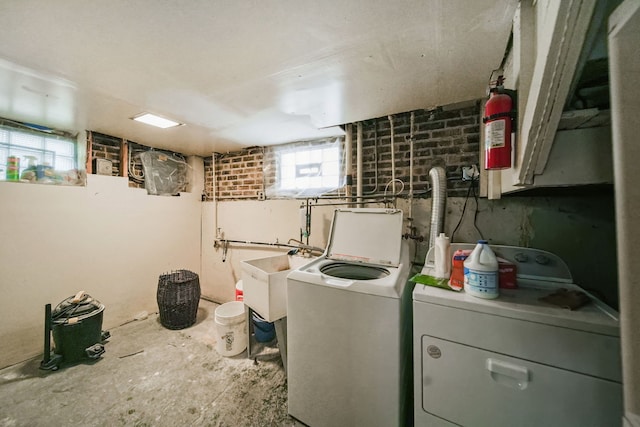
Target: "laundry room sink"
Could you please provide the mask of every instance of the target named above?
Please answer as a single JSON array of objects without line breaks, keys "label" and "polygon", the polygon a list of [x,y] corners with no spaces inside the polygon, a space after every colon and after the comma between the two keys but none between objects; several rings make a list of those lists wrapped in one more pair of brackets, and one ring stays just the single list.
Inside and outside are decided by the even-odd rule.
[{"label": "laundry room sink", "polygon": [[255,311],[269,323],[287,316],[287,282],[286,278],[290,271],[311,262],[316,259],[302,256],[282,254],[280,255],[243,261],[241,262],[243,286],[243,299],[245,304]]}]

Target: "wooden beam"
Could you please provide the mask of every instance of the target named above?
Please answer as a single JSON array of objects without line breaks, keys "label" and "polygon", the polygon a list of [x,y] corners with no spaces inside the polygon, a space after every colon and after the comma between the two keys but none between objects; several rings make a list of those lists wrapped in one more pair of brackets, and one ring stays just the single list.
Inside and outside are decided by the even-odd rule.
[{"label": "wooden beam", "polygon": [[92,157],[93,153],[92,149],[93,143],[93,134],[91,131],[87,131],[87,138],[86,159],[85,166],[87,175],[88,174],[92,174],[93,173],[92,162],[93,161]]},{"label": "wooden beam", "polygon": [[120,176],[124,177],[128,177],[128,160],[129,144],[127,140],[123,138],[121,142],[120,153]]}]

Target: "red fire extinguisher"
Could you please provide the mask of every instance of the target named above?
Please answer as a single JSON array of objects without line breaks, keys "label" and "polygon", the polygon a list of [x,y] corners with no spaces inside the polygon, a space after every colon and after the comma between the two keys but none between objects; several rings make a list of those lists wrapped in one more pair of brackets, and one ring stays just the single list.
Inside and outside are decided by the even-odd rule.
[{"label": "red fire extinguisher", "polygon": [[491,96],[485,106],[485,113],[483,118],[483,122],[485,126],[485,170],[507,169],[511,167],[511,156],[512,144],[511,140],[513,108],[513,100],[504,90],[502,84],[502,76],[499,76],[497,87],[491,89]]}]

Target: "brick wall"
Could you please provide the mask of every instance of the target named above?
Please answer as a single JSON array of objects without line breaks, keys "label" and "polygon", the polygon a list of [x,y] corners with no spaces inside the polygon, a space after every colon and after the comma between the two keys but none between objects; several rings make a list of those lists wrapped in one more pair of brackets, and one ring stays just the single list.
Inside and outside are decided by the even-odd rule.
[{"label": "brick wall", "polygon": [[[227,200],[244,199],[258,199],[260,194],[264,191],[263,165],[264,151],[263,147],[251,147],[244,150],[223,154],[217,154],[215,159],[217,199]],[[205,174],[205,200],[213,200],[213,158],[207,156],[204,160]]]},{"label": "brick wall", "polygon": [[92,142],[91,145],[91,159],[93,166],[93,172],[95,175],[95,159],[106,159],[111,161],[112,165],[112,175],[116,176],[120,176],[120,156],[122,139],[99,133],[90,131],[87,131],[87,139]]},{"label": "brick wall", "polygon": [[[447,195],[451,197],[466,196],[470,183],[461,181],[463,166],[479,165],[480,133],[480,101],[468,103],[466,107],[454,109],[414,110],[414,196],[432,197],[426,191],[429,187],[429,170],[435,166],[444,166],[447,177]],[[254,147],[236,152],[216,155],[217,198],[222,199],[258,199],[258,193],[275,182],[275,159],[271,150]],[[363,121],[363,192],[367,193],[377,189],[377,193],[383,193],[392,176],[391,168],[390,123],[387,116]],[[410,112],[393,115],[394,135],[395,178],[403,181],[405,193],[409,190],[410,128]],[[212,158],[205,158],[205,191],[207,200],[212,200],[213,192]],[[355,173],[357,127],[354,123],[352,127],[353,143],[352,159]],[[263,162],[267,167],[263,176]],[[296,144],[309,145],[309,141]],[[391,193],[391,184],[386,192]],[[352,183],[356,185],[356,175]]]},{"label": "brick wall", "polygon": [[[479,165],[479,125],[480,103],[476,102],[473,106],[454,110],[414,110],[414,159],[413,176],[414,194],[418,196],[429,188],[429,170],[435,166],[445,167],[447,178],[447,196],[466,196],[470,184],[461,180],[463,166]],[[362,123],[363,146],[363,193],[371,192],[377,185],[378,192],[383,193],[392,176],[390,138],[391,126],[387,116],[367,121]],[[393,115],[394,133],[395,178],[403,181],[405,192],[409,189],[410,139],[410,112]],[[352,128],[353,144],[352,156],[355,175],[357,125],[353,124]],[[377,148],[377,184],[376,181],[376,146]],[[389,184],[388,193],[392,192]],[[396,184],[396,191],[400,190]]]},{"label": "brick wall", "polygon": [[124,140],[120,138],[92,131],[87,131],[87,140],[91,142],[91,160],[94,165],[93,172],[95,175],[95,165],[94,160],[98,158],[112,161],[112,176],[121,176],[121,163],[120,159],[123,142],[128,145],[131,162],[127,161],[128,165],[128,169],[129,187],[136,188],[145,188],[144,179],[143,166],[138,154],[152,148],[130,141]]}]

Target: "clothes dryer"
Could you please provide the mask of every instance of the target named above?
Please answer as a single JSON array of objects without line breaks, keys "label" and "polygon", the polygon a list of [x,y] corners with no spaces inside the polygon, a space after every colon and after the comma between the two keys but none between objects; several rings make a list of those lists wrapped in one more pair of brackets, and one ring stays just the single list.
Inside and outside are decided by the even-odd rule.
[{"label": "clothes dryer", "polygon": [[[619,425],[622,418],[622,381],[618,314],[595,297],[574,283],[568,267],[557,255],[539,249],[492,245],[493,252],[517,266],[517,289],[500,289],[500,297],[492,300],[474,297],[464,292],[458,292],[417,284],[413,292],[415,426],[518,426],[527,427],[608,426]],[[563,305],[572,305],[570,297],[587,296],[589,304],[571,309],[545,302],[551,294],[562,297]],[[452,250],[473,248],[474,244],[452,244]],[[430,250],[425,267],[433,266],[433,255]]]}]

